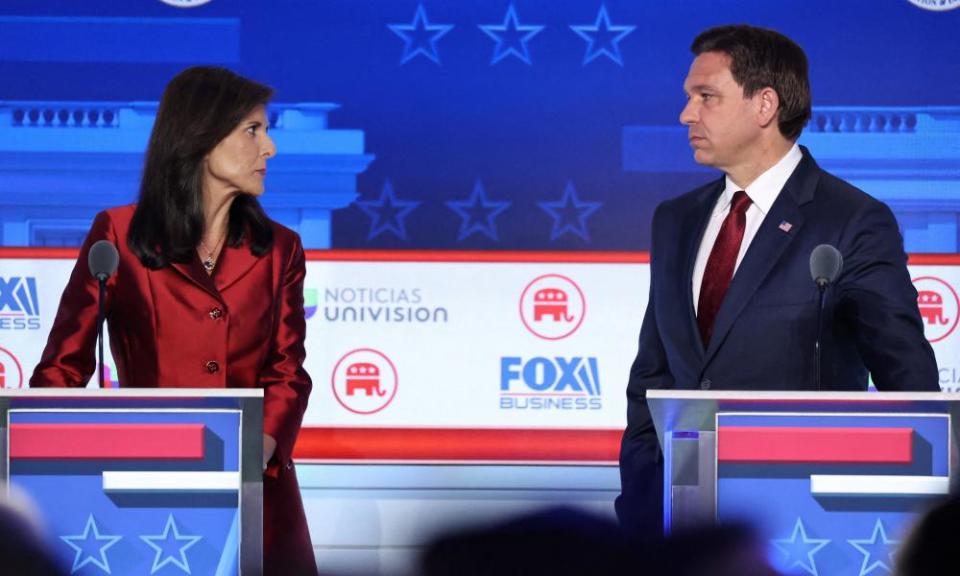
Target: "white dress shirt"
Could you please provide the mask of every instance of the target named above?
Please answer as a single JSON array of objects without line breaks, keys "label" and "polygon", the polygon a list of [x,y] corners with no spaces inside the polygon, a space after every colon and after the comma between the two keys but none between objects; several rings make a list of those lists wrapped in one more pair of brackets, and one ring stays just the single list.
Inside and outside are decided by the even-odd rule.
[{"label": "white dress shirt", "polygon": [[735,274],[749,246],[770,209],[787,181],[802,159],[802,154],[798,145],[794,144],[784,157],[761,175],[749,186],[745,189],[739,187],[727,175],[725,189],[716,202],[700,244],[696,259],[692,281],[692,288],[694,311],[698,311],[701,285],[709,257],[724,220],[729,212],[734,194],[740,190],[744,190],[752,202],[746,213],[746,226],[734,269]]}]

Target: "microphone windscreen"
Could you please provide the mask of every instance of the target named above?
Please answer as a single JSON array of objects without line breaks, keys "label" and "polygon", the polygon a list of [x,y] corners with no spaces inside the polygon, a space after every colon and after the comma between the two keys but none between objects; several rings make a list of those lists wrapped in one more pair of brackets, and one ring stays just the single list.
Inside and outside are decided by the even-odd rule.
[{"label": "microphone windscreen", "polygon": [[835,281],[842,269],[843,263],[842,255],[834,246],[827,244],[822,244],[815,247],[812,251],[810,257],[810,268],[811,276],[815,283],[820,286],[825,286]]},{"label": "microphone windscreen", "polygon": [[118,266],[119,260],[119,255],[115,245],[107,240],[99,240],[91,246],[88,256],[88,263],[91,274],[98,279],[104,279],[108,278],[114,274]]}]

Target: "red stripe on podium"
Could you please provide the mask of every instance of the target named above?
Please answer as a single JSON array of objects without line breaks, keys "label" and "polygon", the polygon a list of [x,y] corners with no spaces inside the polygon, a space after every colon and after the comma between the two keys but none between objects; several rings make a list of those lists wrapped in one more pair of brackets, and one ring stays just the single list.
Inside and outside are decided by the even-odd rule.
[{"label": "red stripe on podium", "polygon": [[128,459],[202,459],[204,455],[204,438],[205,426],[200,424],[13,424],[10,428],[10,459],[65,459],[69,460]]},{"label": "red stripe on podium", "polygon": [[294,452],[294,458],[301,460],[330,461],[491,461],[514,462],[589,462],[604,463],[617,462],[621,430],[594,429],[586,430],[501,429],[373,428],[311,428],[301,429]]},{"label": "red stripe on podium", "polygon": [[717,441],[717,461],[729,463],[879,463],[906,464],[912,461],[912,445],[913,432],[911,428],[863,428],[843,427],[821,428],[791,427],[749,427],[727,426],[718,428]]}]

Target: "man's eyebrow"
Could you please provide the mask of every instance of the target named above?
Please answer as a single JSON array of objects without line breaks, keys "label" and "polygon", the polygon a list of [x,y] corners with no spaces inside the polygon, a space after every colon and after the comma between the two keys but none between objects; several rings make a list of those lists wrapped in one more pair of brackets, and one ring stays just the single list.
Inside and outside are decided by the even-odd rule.
[{"label": "man's eyebrow", "polygon": [[716,91],[717,87],[714,85],[706,83],[701,83],[692,86],[686,87],[685,85],[684,90],[686,92]]}]

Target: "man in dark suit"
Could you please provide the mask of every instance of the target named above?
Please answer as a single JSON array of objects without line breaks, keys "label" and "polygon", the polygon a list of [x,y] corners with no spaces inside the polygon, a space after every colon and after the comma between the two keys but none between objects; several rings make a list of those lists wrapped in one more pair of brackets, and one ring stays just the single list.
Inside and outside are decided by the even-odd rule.
[{"label": "man in dark suit", "polygon": [[628,421],[620,453],[622,491],[615,505],[623,528],[634,537],[655,537],[663,533],[663,459],[644,396],[649,389],[752,390],[816,390],[814,351],[819,303],[818,289],[810,277],[809,256],[818,244],[833,244],[843,256],[843,272],[826,290],[822,332],[821,387],[825,390],[866,390],[869,372],[880,390],[939,391],[936,360],[924,334],[896,220],[886,205],[819,168],[808,151],[795,143],[812,112],[806,58],[800,46],[778,32],[746,26],[724,26],[704,31],[692,44],[694,59],[684,85],[688,100],[680,116],[698,163],[720,169],[723,178],[659,205],[653,217],[649,299],[628,384]]}]

